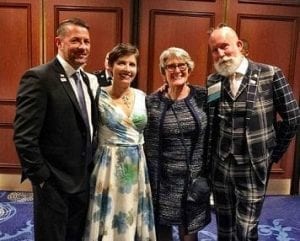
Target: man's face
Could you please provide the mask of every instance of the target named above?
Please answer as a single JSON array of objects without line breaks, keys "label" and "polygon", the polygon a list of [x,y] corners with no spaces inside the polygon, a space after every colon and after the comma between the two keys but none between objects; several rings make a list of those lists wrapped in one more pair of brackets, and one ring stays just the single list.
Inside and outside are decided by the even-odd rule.
[{"label": "man's face", "polygon": [[228,76],[234,73],[239,66],[242,60],[242,54],[241,52],[243,44],[237,37],[236,35],[223,29],[216,29],[211,35],[209,41],[209,45],[211,50],[215,68],[218,73],[224,76]]},{"label": "man's face", "polygon": [[58,52],[60,56],[64,58],[74,69],[78,69],[82,65],[86,64],[90,53],[90,41],[89,32],[86,28],[79,26],[70,24],[65,27],[66,31],[64,35],[56,37],[56,44],[58,48]]}]

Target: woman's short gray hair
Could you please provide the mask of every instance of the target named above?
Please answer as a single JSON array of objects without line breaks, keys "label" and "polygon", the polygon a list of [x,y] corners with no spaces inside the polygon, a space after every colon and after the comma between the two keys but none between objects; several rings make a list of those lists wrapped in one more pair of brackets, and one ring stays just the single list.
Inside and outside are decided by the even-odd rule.
[{"label": "woman's short gray hair", "polygon": [[191,72],[194,68],[194,62],[191,58],[188,52],[181,48],[175,47],[170,47],[162,52],[159,59],[160,60],[159,64],[160,68],[160,72],[164,75],[165,75],[166,64],[169,58],[172,57],[176,57],[181,59],[187,64],[189,72]]}]

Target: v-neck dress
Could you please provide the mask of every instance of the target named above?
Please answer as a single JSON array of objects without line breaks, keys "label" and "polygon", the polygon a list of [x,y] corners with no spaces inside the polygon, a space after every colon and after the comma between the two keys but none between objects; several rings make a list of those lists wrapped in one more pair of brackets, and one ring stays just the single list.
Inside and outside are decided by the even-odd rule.
[{"label": "v-neck dress", "polygon": [[131,88],[134,92],[134,104],[130,116],[127,116],[121,108],[115,105],[108,93],[102,88],[100,93],[98,105],[100,114],[99,135],[99,143],[95,158],[95,167],[91,179],[91,195],[87,221],[87,226],[84,240],[93,241],[152,241],[156,240],[155,235],[154,220],[151,191],[145,157],[143,147],[144,140],[143,133],[147,120],[144,92]]}]

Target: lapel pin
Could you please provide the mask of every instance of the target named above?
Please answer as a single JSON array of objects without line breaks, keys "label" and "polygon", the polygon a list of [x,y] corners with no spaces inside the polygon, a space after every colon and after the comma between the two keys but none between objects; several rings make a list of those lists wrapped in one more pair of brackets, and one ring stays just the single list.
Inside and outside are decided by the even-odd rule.
[{"label": "lapel pin", "polygon": [[64,74],[60,74],[60,81],[62,82],[66,82],[67,80]]},{"label": "lapel pin", "polygon": [[65,77],[61,77],[60,80],[62,82],[66,82],[67,80]]}]

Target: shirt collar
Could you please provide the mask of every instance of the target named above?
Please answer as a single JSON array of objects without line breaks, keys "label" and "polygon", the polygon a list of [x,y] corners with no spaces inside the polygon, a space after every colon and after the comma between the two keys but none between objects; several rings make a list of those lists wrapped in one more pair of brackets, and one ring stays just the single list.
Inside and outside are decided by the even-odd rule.
[{"label": "shirt collar", "polygon": [[238,68],[237,68],[235,72],[240,74],[245,75],[249,65],[249,60],[248,62],[247,58],[243,57],[241,63]]},{"label": "shirt collar", "polygon": [[105,70],[105,74],[108,79],[108,77],[112,78],[112,77],[108,70],[106,68]]},{"label": "shirt collar", "polygon": [[58,60],[62,66],[64,70],[67,75],[68,78],[72,76],[76,71],[80,71],[81,69],[81,67],[76,70],[62,57],[58,54],[56,55],[58,56],[56,56]]}]

